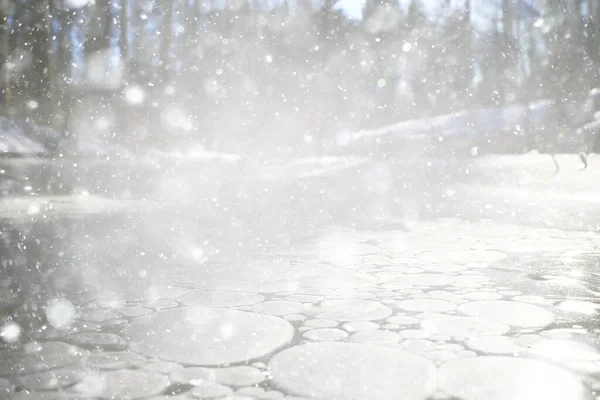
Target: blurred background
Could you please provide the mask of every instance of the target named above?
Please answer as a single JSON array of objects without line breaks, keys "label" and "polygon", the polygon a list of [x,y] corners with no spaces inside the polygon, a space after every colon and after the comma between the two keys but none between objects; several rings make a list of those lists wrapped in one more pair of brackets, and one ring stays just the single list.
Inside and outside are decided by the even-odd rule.
[{"label": "blurred background", "polygon": [[[2,115],[12,121],[30,121],[42,126],[50,126],[62,137],[89,137],[134,148],[181,147],[194,143],[218,151],[283,151],[296,153],[321,151],[324,142],[339,139],[340,133],[360,131],[399,122],[478,109],[489,109],[543,101],[559,106],[560,112],[547,112],[554,117],[582,107],[597,82],[600,63],[600,3],[590,0],[127,0],[1,0],[0,58],[2,81]],[[554,119],[552,126],[560,132],[561,124]]]}]

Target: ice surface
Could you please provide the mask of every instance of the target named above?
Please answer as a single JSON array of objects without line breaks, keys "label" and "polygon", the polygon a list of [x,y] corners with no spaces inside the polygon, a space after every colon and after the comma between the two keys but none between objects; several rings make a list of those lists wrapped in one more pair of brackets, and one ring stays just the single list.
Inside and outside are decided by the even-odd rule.
[{"label": "ice surface", "polygon": [[371,322],[362,322],[358,321],[360,322],[352,322],[346,323],[342,326],[346,331],[351,332],[356,332],[368,330],[375,330],[380,328],[379,324]]},{"label": "ice surface", "polygon": [[248,366],[234,366],[232,367],[214,368],[192,367],[182,369],[174,372],[169,376],[172,381],[186,383],[193,383],[193,381],[214,381],[229,386],[239,387],[255,385],[263,382],[266,378],[263,372],[256,368]]},{"label": "ice surface", "polygon": [[380,303],[371,300],[353,299],[345,300],[327,300],[320,304],[325,313],[320,314],[319,318],[336,320],[337,321],[368,321],[384,319],[388,317],[392,314],[392,310]]},{"label": "ice surface", "polygon": [[396,307],[406,311],[419,312],[444,312],[451,311],[456,309],[456,304],[448,301],[435,299],[430,299],[425,298],[421,299],[405,300],[399,302],[395,304]]},{"label": "ice surface", "polygon": [[281,316],[292,314],[297,314],[301,313],[303,309],[303,305],[302,303],[283,300],[275,300],[273,301],[268,301],[256,304],[253,306],[253,310],[257,312],[267,314]]},{"label": "ice surface", "polygon": [[127,352],[108,352],[93,352],[85,361],[86,365],[92,369],[107,370],[112,370],[134,368],[138,368],[147,363],[146,357],[135,353]]},{"label": "ice surface", "polygon": [[341,343],[316,343],[292,347],[275,355],[269,363],[269,369],[272,374],[274,383],[293,393],[303,396],[332,399],[357,399],[374,400],[396,398],[422,400],[432,394],[436,386],[436,370],[434,364],[423,358],[402,350],[377,345]]},{"label": "ice surface", "polygon": [[493,300],[487,301],[477,301],[464,304],[459,307],[459,311],[465,314],[476,317],[489,319],[504,323],[509,325],[523,327],[541,327],[552,323],[554,319],[554,315],[550,312],[538,306],[530,304],[511,301]]},{"label": "ice surface", "polygon": [[68,335],[64,340],[79,347],[94,350],[98,350],[117,351],[125,349],[126,344],[123,338],[116,334],[104,332],[81,332]]},{"label": "ice surface", "polygon": [[0,364],[0,376],[4,376],[28,373],[34,373],[67,366],[76,362],[82,359],[90,353],[88,351],[60,342],[50,342],[40,343],[32,342],[26,345],[25,350],[10,352],[4,352]]},{"label": "ice surface", "polygon": [[424,330],[437,334],[447,335],[458,339],[462,339],[486,335],[502,335],[510,330],[509,326],[500,322],[487,319],[469,317],[449,316],[422,320],[421,324]]},{"label": "ice surface", "polygon": [[335,327],[339,325],[340,324],[336,321],[327,319],[316,318],[318,319],[311,319],[304,321],[304,327],[321,328],[326,328]]},{"label": "ice surface", "polygon": [[310,330],[304,333],[303,337],[310,340],[315,341],[336,341],[345,339],[348,337],[348,333],[343,330],[334,328],[319,328]]},{"label": "ice surface", "polygon": [[453,284],[455,281],[455,277],[447,275],[435,274],[425,274],[414,274],[408,275],[404,278],[404,282],[410,284],[417,286],[445,286]]},{"label": "ice surface", "polygon": [[508,354],[519,353],[524,349],[518,345],[513,338],[506,336],[484,336],[472,338],[466,341],[466,345],[471,349],[488,354]]},{"label": "ice surface", "polygon": [[219,398],[223,398],[234,393],[232,389],[226,386],[219,384],[215,382],[207,381],[202,382],[197,382],[197,387],[195,387],[189,392],[189,396],[192,398],[206,399]]},{"label": "ice surface", "polygon": [[299,286],[318,288],[343,289],[367,287],[376,284],[376,279],[369,275],[363,273],[340,269],[328,269],[303,278],[299,279]]},{"label": "ice surface", "polygon": [[525,353],[551,360],[560,361],[600,361],[600,353],[590,344],[584,342],[572,340],[550,339],[546,339],[544,338],[531,344],[525,349]]},{"label": "ice surface", "polygon": [[136,318],[125,330],[130,340],[130,348],[134,351],[168,361],[207,366],[234,363],[253,359],[267,354],[289,342],[293,338],[294,328],[283,319],[268,315],[216,308],[192,307],[181,307],[179,308],[160,311]]},{"label": "ice surface", "polygon": [[589,394],[581,381],[565,370],[533,360],[508,357],[492,356],[465,358],[450,361],[442,365],[439,370],[439,386],[440,390],[456,397],[466,400],[530,400],[536,398],[547,400],[579,400],[588,398]]},{"label": "ice surface", "polygon": [[407,316],[399,315],[397,316],[393,316],[386,319],[386,321],[393,324],[402,325],[414,325],[419,323],[419,320],[415,318]]},{"label": "ice surface", "polygon": [[263,301],[265,297],[254,293],[249,293],[229,291],[202,291],[200,292],[191,292],[179,299],[184,305],[193,306],[216,307],[228,307],[250,305]]},{"label": "ice surface", "polygon": [[13,381],[17,384],[30,390],[49,390],[62,388],[73,385],[83,380],[86,372],[74,369],[60,369],[25,375],[20,375]]},{"label": "ice surface", "polygon": [[101,376],[104,388],[101,397],[105,398],[124,399],[130,399],[147,397],[161,393],[169,384],[169,380],[164,375],[140,370],[120,370],[104,372]]},{"label": "ice surface", "polygon": [[400,338],[397,333],[391,331],[383,330],[366,330],[355,333],[351,336],[350,340],[353,342],[365,343],[380,344],[395,344],[399,342]]}]

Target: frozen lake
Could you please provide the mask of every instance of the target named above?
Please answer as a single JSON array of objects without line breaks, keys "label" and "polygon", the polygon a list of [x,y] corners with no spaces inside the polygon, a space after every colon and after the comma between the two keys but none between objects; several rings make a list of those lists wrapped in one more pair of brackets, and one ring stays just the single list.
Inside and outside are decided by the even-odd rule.
[{"label": "frozen lake", "polygon": [[[351,187],[343,169],[326,178],[304,171],[299,175],[311,177],[303,187],[286,178],[283,185],[260,186],[235,219],[225,209],[237,203],[220,201],[221,208],[202,209],[207,194],[196,192],[147,199],[113,200],[91,193],[68,197],[21,197],[3,201],[2,250],[2,298],[0,388],[3,399],[281,399],[446,399],[459,400],[592,399],[599,385],[600,351],[597,345],[599,225],[597,189],[592,185],[597,160],[591,159],[589,170],[579,173],[573,156],[563,156],[564,173],[552,179],[553,166],[548,157],[513,158],[508,156],[468,166],[473,177],[435,185],[425,172],[410,181],[411,200],[401,203],[397,212],[376,200],[385,188]],[[279,203],[280,193],[300,197],[303,201]],[[371,178],[373,171],[360,164],[349,164]],[[335,188],[337,194],[322,198],[314,195]],[[273,197],[255,197],[266,187]],[[370,178],[375,185],[386,180]]]}]

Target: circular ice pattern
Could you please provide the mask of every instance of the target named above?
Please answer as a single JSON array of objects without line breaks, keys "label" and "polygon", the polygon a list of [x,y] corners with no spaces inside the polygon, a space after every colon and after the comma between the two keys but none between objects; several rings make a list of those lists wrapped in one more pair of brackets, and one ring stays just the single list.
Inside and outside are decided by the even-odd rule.
[{"label": "circular ice pattern", "polygon": [[308,397],[332,399],[363,400],[386,400],[399,398],[414,400],[422,400],[433,394],[436,387],[436,368],[432,362],[422,357],[403,350],[377,345],[327,342],[301,345],[289,348],[271,358],[269,365],[274,383],[295,394]]},{"label": "circular ice pattern", "polygon": [[235,363],[252,359],[268,354],[292,340],[294,332],[292,325],[280,318],[268,315],[216,308],[194,308],[182,307],[174,309],[165,310],[137,318],[126,330],[131,349],[142,354],[159,358],[164,360],[196,365],[217,365]]}]

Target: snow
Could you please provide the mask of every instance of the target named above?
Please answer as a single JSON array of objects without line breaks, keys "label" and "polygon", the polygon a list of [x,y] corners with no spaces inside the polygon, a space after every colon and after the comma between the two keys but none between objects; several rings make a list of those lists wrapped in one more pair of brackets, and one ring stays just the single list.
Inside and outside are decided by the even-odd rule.
[{"label": "snow", "polygon": [[76,316],[76,310],[72,302],[65,298],[59,298],[51,301],[46,307],[46,317],[50,325],[55,328],[59,329],[64,328],[70,325],[74,320]]},{"label": "snow", "polygon": [[433,394],[436,386],[436,370],[433,363],[423,358],[403,350],[376,345],[353,343],[328,343],[302,344],[283,351],[272,357],[269,366],[275,384],[297,395],[318,398],[355,400],[359,399],[386,400],[391,398],[424,399]]},{"label": "snow", "polygon": [[168,361],[207,366],[242,362],[263,356],[290,342],[293,336],[294,330],[290,324],[282,319],[268,315],[215,308],[193,307],[182,307],[162,311],[136,318],[126,329],[126,334],[130,341],[130,349],[148,356],[153,356]]},{"label": "snow", "polygon": [[7,343],[14,343],[18,341],[21,335],[22,331],[21,327],[18,323],[11,321],[5,321],[0,327],[0,339]]}]

